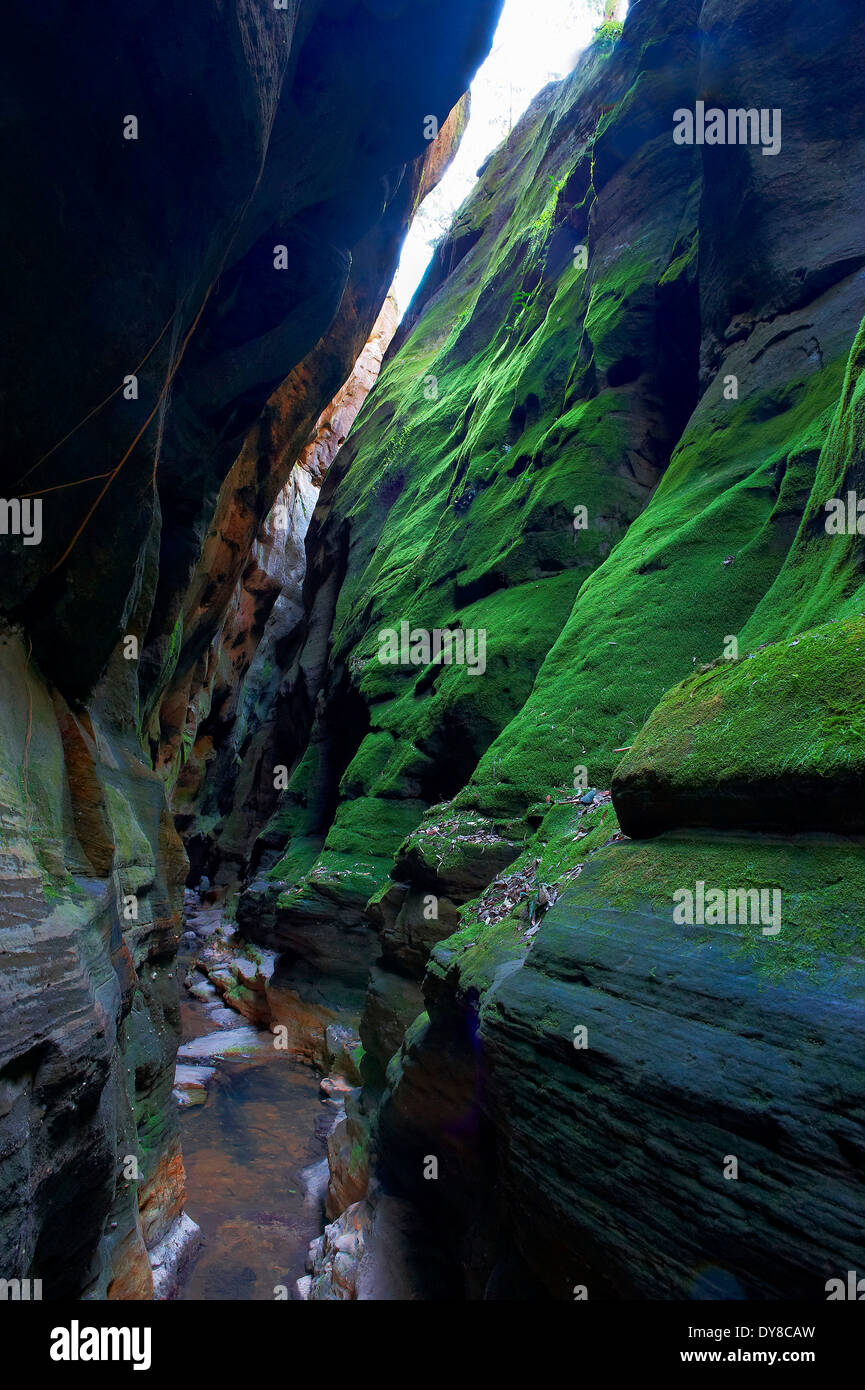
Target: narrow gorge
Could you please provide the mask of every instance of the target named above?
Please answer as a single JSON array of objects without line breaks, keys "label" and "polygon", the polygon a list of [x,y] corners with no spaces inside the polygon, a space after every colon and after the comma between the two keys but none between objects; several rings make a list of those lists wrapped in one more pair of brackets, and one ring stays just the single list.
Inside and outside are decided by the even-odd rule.
[{"label": "narrow gorge", "polygon": [[0,1278],[6,1297],[99,1301],[783,1301],[865,1297],[865,725],[865,11],[857,0],[642,0],[593,8],[594,37],[535,97],[485,159],[406,307],[391,289],[409,229],[448,176],[473,118],[469,86],[493,47],[506,0],[148,0],[131,10],[51,0],[10,17],[5,139],[4,495],[0,509]]}]

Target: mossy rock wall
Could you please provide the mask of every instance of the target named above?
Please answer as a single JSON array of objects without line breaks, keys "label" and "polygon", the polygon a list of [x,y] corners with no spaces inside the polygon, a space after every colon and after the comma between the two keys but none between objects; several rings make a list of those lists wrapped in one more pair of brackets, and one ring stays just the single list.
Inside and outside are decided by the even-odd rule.
[{"label": "mossy rock wall", "polygon": [[[822,504],[859,475],[860,347],[853,349],[862,309],[848,223],[821,237],[802,266],[803,239],[791,234],[791,209],[760,152],[675,146],[665,113],[692,99],[708,73],[738,94],[741,39],[692,3],[636,6],[619,43],[596,45],[567,80],[547,88],[488,164],[427,275],[352,437],[331,473],[310,530],[308,669],[319,665],[323,627],[332,645],[318,696],[318,778],[311,807],[305,758],[285,799],[321,824],[317,881],[343,871],[346,852],[358,870],[391,857],[429,805],[451,800],[506,827],[586,769],[589,785],[604,786],[659,699],[696,667],[719,658],[732,637],[744,651],[855,609],[861,570],[857,539],[825,537]],[[405,623],[428,630],[458,626],[487,633],[484,675],[461,666],[381,665],[379,633]],[[818,162],[804,70],[784,71],[785,168],[806,169],[847,212],[850,193]],[[718,195],[744,181],[749,197],[736,201],[735,226],[767,271],[729,297],[743,257],[723,233],[731,208]],[[296,875],[295,831],[280,810],[264,839],[288,850],[271,874],[278,883]],[[833,20],[808,81],[821,90],[842,36]],[[749,55],[751,83],[768,83],[774,58],[769,48]],[[320,732],[338,721],[339,738]]]},{"label": "mossy rock wall", "polygon": [[[380,878],[365,915],[382,935],[363,1029],[378,1181],[420,1211],[457,1288],[471,1297],[507,1297],[509,1288],[569,1299],[576,1284],[608,1297],[821,1297],[823,1279],[853,1259],[858,1081],[845,1073],[845,1031],[862,1001],[861,844],[838,836],[860,783],[859,708],[862,538],[825,531],[826,501],[862,484],[861,185],[865,146],[855,55],[865,20],[850,4],[828,13],[780,4],[637,0],[619,37],[593,47],[568,79],[545,90],[487,166],[430,269],[314,516],[308,543],[309,671],[331,641],[317,694],[315,798],[306,757],[263,841],[275,861],[264,901],[334,886],[345,855]],[[710,91],[724,105],[783,109],[783,149],[675,146],[672,113]],[[673,893],[703,881],[733,891],[754,887],[782,894],[785,921],[778,937],[705,924],[695,933],[673,920]],[[486,672],[379,663],[379,632],[409,626],[486,629]],[[575,1050],[572,1030],[591,1014],[599,1033],[585,1056]],[[724,1154],[740,1153],[747,1183],[724,1183]],[[826,158],[826,103],[839,118],[839,147]],[[817,798],[801,819],[787,805],[790,786]],[[423,1182],[422,1158],[437,1151],[445,1181]],[[325,735],[330,718],[351,715],[356,737]],[[439,903],[438,939],[419,908],[430,896]],[[632,1229],[645,1256],[634,1276]]]},{"label": "mossy rock wall", "polygon": [[622,829],[631,836],[651,835],[678,826],[723,826],[762,830],[821,830],[853,835],[865,832],[865,617],[831,622],[737,660],[721,661],[712,669],[688,678],[663,698],[614,774],[612,793]]}]

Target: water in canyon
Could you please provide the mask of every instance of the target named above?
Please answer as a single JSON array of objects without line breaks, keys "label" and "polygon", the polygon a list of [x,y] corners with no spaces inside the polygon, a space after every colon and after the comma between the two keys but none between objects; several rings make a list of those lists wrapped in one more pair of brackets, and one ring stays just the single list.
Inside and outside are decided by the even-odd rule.
[{"label": "water in canyon", "polygon": [[321,1210],[316,1198],[308,1197],[303,1171],[325,1159],[325,1133],[332,1120],[332,1102],[321,1100],[317,1074],[273,1047],[270,1033],[249,1028],[239,1015],[188,996],[182,1007],[184,1044],[221,1036],[239,1049],[197,1068],[206,1079],[205,1103],[183,1105],[179,1116],[188,1192],[187,1211],[201,1229],[202,1246],[184,1271],[176,1297],[185,1300],[268,1300],[297,1297],[296,1280],[302,1275],[309,1243],[321,1230]]}]

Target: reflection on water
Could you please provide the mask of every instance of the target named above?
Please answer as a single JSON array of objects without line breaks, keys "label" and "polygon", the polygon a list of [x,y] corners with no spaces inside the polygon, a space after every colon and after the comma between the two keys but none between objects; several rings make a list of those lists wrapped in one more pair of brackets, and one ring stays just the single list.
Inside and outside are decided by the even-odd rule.
[{"label": "reflection on water", "polygon": [[[180,1111],[181,1138],[187,1178],[187,1212],[202,1228],[203,1250],[185,1272],[178,1298],[188,1300],[226,1300],[273,1299],[275,1285],[287,1285],[289,1298],[296,1298],[295,1280],[302,1275],[309,1242],[320,1232],[317,1209],[306,1202],[301,1170],[325,1157],[324,1141],[315,1134],[317,1120],[321,1129],[327,1108],[319,1100],[319,1082],[313,1071],[289,1060],[284,1052],[271,1049],[254,1060],[235,1058],[217,1062],[206,1104]],[[204,1007],[193,1002],[184,1006],[184,1040],[212,1031]]]}]

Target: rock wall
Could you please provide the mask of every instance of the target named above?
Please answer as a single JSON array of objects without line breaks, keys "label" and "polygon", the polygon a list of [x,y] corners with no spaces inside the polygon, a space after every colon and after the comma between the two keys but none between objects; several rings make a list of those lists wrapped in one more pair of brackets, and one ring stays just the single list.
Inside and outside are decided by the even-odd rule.
[{"label": "rock wall", "polygon": [[[170,1093],[178,1034],[178,996],[174,968],[186,859],[166,804],[166,789],[184,761],[207,703],[213,646],[241,585],[235,627],[255,626],[275,589],[257,539],[277,496],[291,515],[311,500],[311,473],[294,467],[309,446],[307,471],[330,449],[315,426],[351,375],[383,306],[407,223],[455,148],[466,119],[465,87],[488,47],[500,0],[447,0],[443,3],[292,0],[282,9],[245,0],[190,6],[164,0],[110,13],[55,1],[8,18],[5,40],[15,59],[4,93],[2,120],[8,158],[2,259],[8,320],[4,348],[4,497],[41,503],[39,544],[5,530],[0,538],[2,857],[3,1032],[0,1056],[0,1275],[41,1278],[45,1297],[145,1297],[166,1292],[193,1231],[182,1216],[183,1172]],[[427,143],[423,125],[431,112],[442,124],[438,142]]]},{"label": "rock wall", "polygon": [[[159,709],[159,765],[168,771],[175,822],[191,857],[190,878],[195,883],[204,874],[216,889],[231,889],[242,881],[254,839],[276,805],[274,769],[280,766],[283,718],[280,693],[286,656],[303,614],[302,589],[305,572],[305,536],[322,483],[380,369],[382,357],[396,329],[396,302],[388,298],[350,377],[318,419],[311,435],[256,537],[218,633],[195,666],[174,680]],[[245,464],[259,444],[257,430],[230,474],[183,613],[183,632],[194,632],[202,614],[209,618],[214,571],[239,549],[248,474]]]},{"label": "rock wall", "polygon": [[41,1277],[45,1297],[150,1297],[149,1249],[156,1251],[182,1216],[183,1170],[170,1095],[179,1024],[179,1006],[172,966],[186,860],[168,812],[161,781],[145,764],[118,692],[126,685],[122,657],[93,694],[87,710],[75,710],[40,675],[19,633],[0,636],[2,659],[2,957],[3,1057],[0,1126],[3,1176],[0,1239],[5,1278]]},{"label": "rock wall", "polygon": [[[822,1297],[826,1279],[863,1261],[855,1211],[862,1149],[862,965],[861,744],[858,646],[863,599],[861,538],[825,530],[825,502],[862,484],[861,379],[863,115],[856,94],[865,34],[860,8],[732,0],[635,0],[623,30],[596,43],[566,80],[547,88],[490,161],[430,268],[349,441],[328,474],[308,535],[304,641],[285,678],[303,709],[290,784],[252,856],[258,870],[238,905],[242,930],[289,961],[301,990],[318,972],[342,972],[355,991],[365,987],[363,1088],[331,1142],[331,1228],[313,1257],[308,1297],[369,1297],[375,1268],[409,1270],[397,1296],[518,1297]],[[676,144],[674,112],[697,104],[782,111],[782,146]],[[769,917],[675,919],[676,894],[698,884],[782,898],[780,931]],[[446,629],[486,635],[483,665],[436,663],[423,648],[386,663],[381,633]]]},{"label": "rock wall", "polygon": [[[0,535],[0,991],[0,1276],[42,1278],[46,1297],[165,1297],[193,1239],[170,1093],[179,1026],[175,958],[187,861],[167,797],[200,873],[226,891],[243,875],[238,935],[264,950],[224,962],[225,993],[296,1026],[298,1052],[361,1013],[362,1079],[329,1139],[328,1229],[312,1249],[309,1298],[822,1297],[826,1279],[863,1264],[858,1215],[863,1147],[862,546],[858,528],[826,529],[826,502],[863,489],[862,12],[852,0],[821,10],[801,0],[633,0],[621,37],[610,27],[565,80],[547,87],[492,158],[436,255],[347,443],[342,444],[393,326],[380,318],[407,221],[446,165],[466,121],[465,86],[489,43],[499,0],[305,0],[278,11],[242,0],[193,9],[163,0],[106,19],[55,0],[8,22],[12,69],[2,112],[10,157],[2,264],[8,277],[5,494],[42,501],[41,543]],[[673,114],[698,102],[782,112],[782,146],[676,144]],[[468,661],[436,663],[422,636],[458,632]],[[422,134],[430,112],[443,124],[433,145]]]}]

